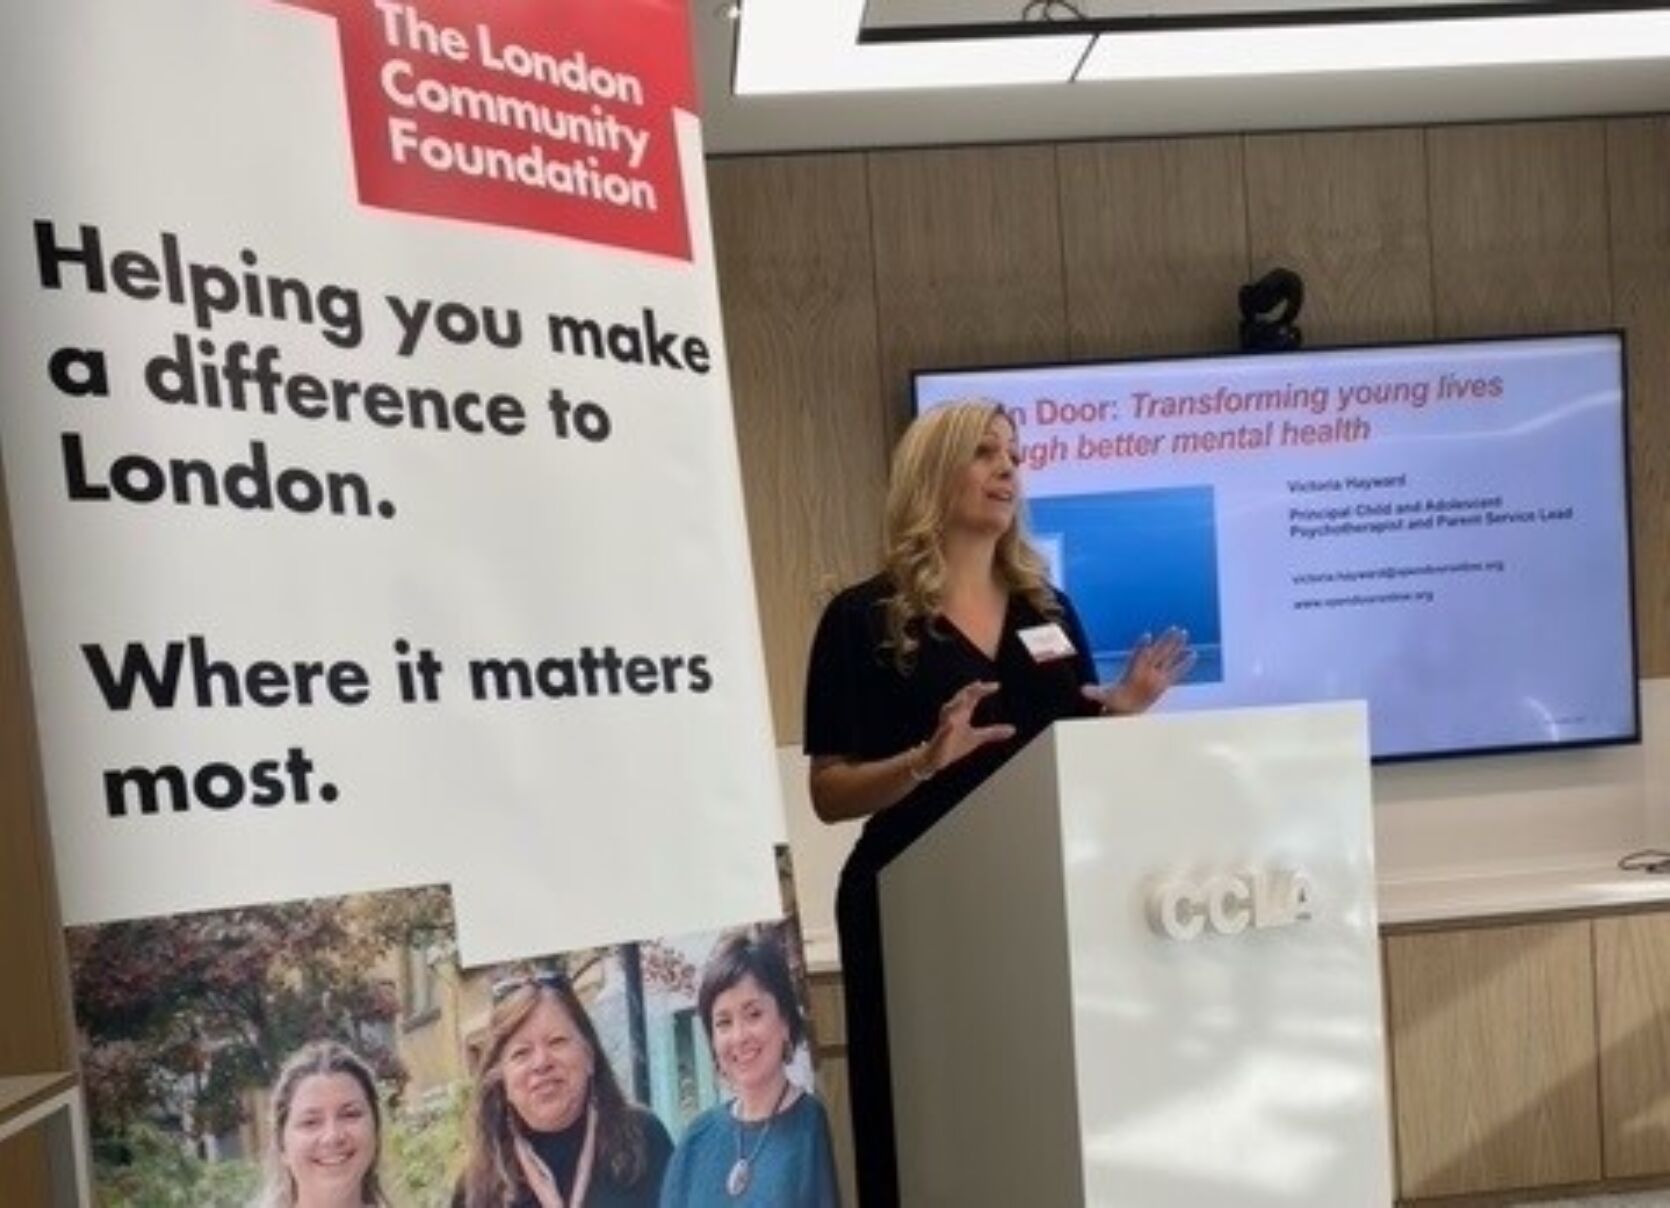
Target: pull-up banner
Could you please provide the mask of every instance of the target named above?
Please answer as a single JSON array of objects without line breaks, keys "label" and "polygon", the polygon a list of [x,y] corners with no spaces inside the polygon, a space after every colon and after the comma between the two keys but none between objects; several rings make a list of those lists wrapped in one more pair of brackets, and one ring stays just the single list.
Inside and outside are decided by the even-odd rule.
[{"label": "pull-up banner", "polygon": [[464,965],[708,929],[781,912],[773,848],[781,827],[707,217],[685,5],[669,0],[59,0],[2,6],[6,72],[0,116],[0,424],[65,923],[73,927],[418,885],[450,885]]}]

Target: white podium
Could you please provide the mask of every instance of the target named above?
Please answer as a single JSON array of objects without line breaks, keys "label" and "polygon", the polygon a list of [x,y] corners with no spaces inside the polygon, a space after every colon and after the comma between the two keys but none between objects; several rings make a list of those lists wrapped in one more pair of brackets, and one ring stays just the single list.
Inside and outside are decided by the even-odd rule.
[{"label": "white podium", "polygon": [[883,871],[880,886],[902,1208],[1078,1208],[1386,1208],[1393,1196],[1373,864],[1366,710],[1351,704],[1060,723],[1033,743]]}]

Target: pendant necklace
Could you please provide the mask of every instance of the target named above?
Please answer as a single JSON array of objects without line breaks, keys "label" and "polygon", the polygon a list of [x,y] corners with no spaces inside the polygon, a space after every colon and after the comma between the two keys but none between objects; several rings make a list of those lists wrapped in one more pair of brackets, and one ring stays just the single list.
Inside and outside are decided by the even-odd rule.
[{"label": "pendant necklace", "polygon": [[742,1196],[747,1190],[751,1182],[753,1166],[757,1160],[776,1117],[786,1099],[792,1084],[786,1078],[784,1084],[759,1136],[752,1147],[752,1152],[745,1156],[743,1152],[743,1123],[739,1114],[736,1119],[735,1141],[736,1158],[726,1178],[725,1187],[728,1195],[734,1198]]}]

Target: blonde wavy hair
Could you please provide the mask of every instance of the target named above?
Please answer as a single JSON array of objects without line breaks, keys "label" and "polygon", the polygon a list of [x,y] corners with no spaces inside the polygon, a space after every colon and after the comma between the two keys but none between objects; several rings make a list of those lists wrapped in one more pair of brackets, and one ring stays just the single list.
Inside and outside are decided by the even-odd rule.
[{"label": "blonde wavy hair", "polygon": [[[885,507],[883,565],[894,590],[886,602],[887,643],[898,669],[908,672],[921,641],[910,632],[913,621],[929,628],[943,605],[947,573],[942,534],[963,472],[974,462],[980,442],[994,418],[1012,424],[1000,403],[985,398],[946,402],[915,419],[895,449]],[[994,560],[994,576],[1012,593],[1023,597],[1044,616],[1054,619],[1062,612],[1048,580],[1044,561],[1028,541],[1019,510],[1014,521],[998,540]]]}]

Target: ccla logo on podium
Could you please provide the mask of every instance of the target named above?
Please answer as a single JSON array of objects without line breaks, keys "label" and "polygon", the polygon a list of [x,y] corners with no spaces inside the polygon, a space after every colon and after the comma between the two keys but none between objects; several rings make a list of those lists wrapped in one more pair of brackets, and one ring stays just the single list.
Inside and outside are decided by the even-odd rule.
[{"label": "ccla logo on podium", "polygon": [[1265,929],[1289,926],[1312,918],[1312,886],[1309,877],[1299,870],[1275,869],[1215,874],[1196,879],[1176,877],[1162,881],[1150,891],[1148,901],[1149,922],[1159,936],[1178,941],[1192,941],[1208,931],[1229,937],[1249,929]]}]

